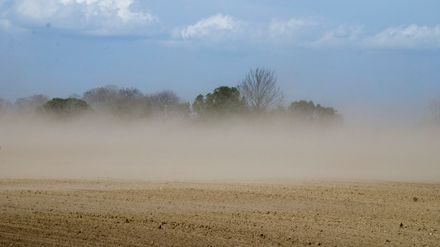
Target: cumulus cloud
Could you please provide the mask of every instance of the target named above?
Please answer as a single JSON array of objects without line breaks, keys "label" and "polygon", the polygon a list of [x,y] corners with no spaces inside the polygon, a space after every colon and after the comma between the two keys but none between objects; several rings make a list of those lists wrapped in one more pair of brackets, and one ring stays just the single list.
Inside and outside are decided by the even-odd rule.
[{"label": "cumulus cloud", "polygon": [[381,32],[369,38],[365,39],[363,45],[374,48],[406,49],[431,49],[440,48],[440,25],[432,26],[421,26],[413,24],[414,25],[406,26],[392,27],[388,28]]},{"label": "cumulus cloud", "polygon": [[240,24],[238,20],[233,17],[226,15],[219,14],[203,19],[192,25],[187,26],[174,32],[174,36],[178,36],[178,37],[186,40],[191,39],[203,39],[201,38],[210,39],[218,39],[238,31]]},{"label": "cumulus cloud", "polygon": [[16,25],[26,28],[31,28],[48,25],[58,29],[93,35],[124,35],[136,33],[158,19],[148,11],[134,8],[135,0],[16,0],[10,2],[9,8],[6,12],[6,17]]}]

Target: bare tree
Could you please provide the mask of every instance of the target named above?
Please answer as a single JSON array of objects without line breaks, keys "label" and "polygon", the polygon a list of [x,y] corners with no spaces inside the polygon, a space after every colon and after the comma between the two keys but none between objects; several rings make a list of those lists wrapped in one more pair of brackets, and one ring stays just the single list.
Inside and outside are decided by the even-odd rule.
[{"label": "bare tree", "polygon": [[277,85],[277,79],[275,75],[274,71],[262,68],[257,68],[249,71],[245,78],[241,83],[240,88],[241,93],[245,101],[250,108],[255,111],[259,112],[264,111],[268,108],[273,107],[282,102],[282,94],[280,90]]},{"label": "bare tree", "polygon": [[117,116],[132,117],[138,117],[143,116],[149,113],[149,105],[148,98],[139,90],[135,88],[119,88],[115,86],[106,86],[92,89],[84,93],[83,99],[92,106],[94,110],[111,113]]},{"label": "bare tree", "polygon": [[176,106],[180,103],[180,100],[178,96],[172,91],[167,90],[152,95],[150,96],[150,100],[153,106],[156,110],[166,112],[170,110]]},{"label": "bare tree", "polygon": [[181,99],[172,91],[166,90],[149,96],[149,100],[153,108],[154,113],[163,115],[164,116],[168,116],[174,114],[178,115],[181,114],[187,114],[189,111],[189,104],[185,103],[182,103]]}]

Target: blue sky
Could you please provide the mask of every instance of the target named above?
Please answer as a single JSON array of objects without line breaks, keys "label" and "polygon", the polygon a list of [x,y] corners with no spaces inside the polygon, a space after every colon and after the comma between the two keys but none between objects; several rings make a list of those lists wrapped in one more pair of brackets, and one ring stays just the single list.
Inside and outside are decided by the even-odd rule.
[{"label": "blue sky", "polygon": [[68,96],[98,86],[112,84],[127,87],[136,87],[147,93],[171,88],[186,100],[192,100],[198,93],[205,93],[220,85],[236,85],[250,68],[260,66],[274,69],[278,75],[280,87],[284,90],[286,101],[309,99],[334,106],[344,112],[351,112],[359,108],[384,114],[401,115],[422,111],[429,100],[440,96],[440,2],[435,0],[371,0],[367,1],[353,0],[240,0],[164,0],[160,1],[120,0],[0,0],[0,96],[11,100],[36,93],[43,93],[52,96]]}]

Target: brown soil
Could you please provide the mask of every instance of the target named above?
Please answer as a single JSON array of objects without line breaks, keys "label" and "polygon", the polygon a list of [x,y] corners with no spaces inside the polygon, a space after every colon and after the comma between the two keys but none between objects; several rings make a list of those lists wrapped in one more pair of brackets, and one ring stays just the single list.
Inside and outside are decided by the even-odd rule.
[{"label": "brown soil", "polygon": [[98,181],[0,180],[0,246],[278,246],[440,246],[440,185],[397,183],[320,183],[314,182],[280,185],[246,184],[147,183],[143,182]]}]

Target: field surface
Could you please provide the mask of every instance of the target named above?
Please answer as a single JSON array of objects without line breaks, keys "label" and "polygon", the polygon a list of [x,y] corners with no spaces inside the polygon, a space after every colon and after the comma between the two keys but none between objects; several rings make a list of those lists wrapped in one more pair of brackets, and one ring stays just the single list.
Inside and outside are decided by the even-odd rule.
[{"label": "field surface", "polygon": [[313,182],[290,184],[151,183],[141,182],[61,180],[0,180],[0,246],[440,246],[440,184],[328,182]]}]

